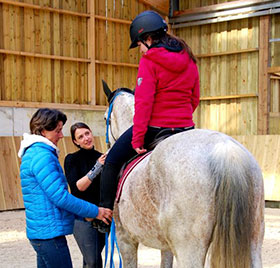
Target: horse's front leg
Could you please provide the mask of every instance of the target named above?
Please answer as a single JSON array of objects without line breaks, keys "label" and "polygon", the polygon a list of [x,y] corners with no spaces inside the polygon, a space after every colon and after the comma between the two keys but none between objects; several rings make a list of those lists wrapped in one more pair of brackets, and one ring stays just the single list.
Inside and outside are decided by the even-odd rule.
[{"label": "horse's front leg", "polygon": [[137,261],[138,263],[137,257],[138,243],[133,243],[126,241],[121,240],[123,239],[119,239],[118,241],[122,258],[124,268],[137,268]]},{"label": "horse's front leg", "polygon": [[161,254],[161,264],[160,268],[172,268],[173,266],[173,256],[172,252],[168,251],[163,251],[162,249]]},{"label": "horse's front leg", "polygon": [[130,236],[128,232],[124,229],[119,217],[119,209],[117,205],[115,203],[114,213],[114,217],[116,225],[116,228],[117,240],[121,254],[124,268],[137,268],[137,264],[138,260],[137,259],[137,252],[139,243]]}]

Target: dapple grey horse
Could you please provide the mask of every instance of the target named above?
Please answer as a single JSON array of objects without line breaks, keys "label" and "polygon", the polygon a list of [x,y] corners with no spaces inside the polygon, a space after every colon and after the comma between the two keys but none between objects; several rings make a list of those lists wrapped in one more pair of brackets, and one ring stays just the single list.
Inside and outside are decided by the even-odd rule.
[{"label": "dapple grey horse", "polygon": [[[264,194],[262,173],[259,166],[251,153],[235,140],[227,135],[214,131],[202,129],[196,129],[174,135],[160,142],[149,156],[137,165],[128,176],[123,188],[119,203],[115,203],[114,214],[118,242],[125,268],[137,268],[137,249],[139,243],[161,250],[162,254],[161,268],[172,267],[173,255],[179,268],[200,268],[204,267],[223,268],[235,268],[262,267],[261,252],[264,233]],[[131,124],[134,112],[134,95],[126,92],[121,92],[115,97],[110,115],[110,133],[109,137],[112,144]],[[104,81],[104,90],[107,95],[111,94],[107,85]]]}]

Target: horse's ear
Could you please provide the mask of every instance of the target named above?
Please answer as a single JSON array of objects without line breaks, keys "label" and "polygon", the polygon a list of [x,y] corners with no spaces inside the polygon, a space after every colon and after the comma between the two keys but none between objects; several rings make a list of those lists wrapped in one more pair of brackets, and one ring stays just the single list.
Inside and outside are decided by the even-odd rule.
[{"label": "horse's ear", "polygon": [[111,93],[111,91],[106,82],[102,79],[103,89],[103,90],[106,95],[108,99]]}]

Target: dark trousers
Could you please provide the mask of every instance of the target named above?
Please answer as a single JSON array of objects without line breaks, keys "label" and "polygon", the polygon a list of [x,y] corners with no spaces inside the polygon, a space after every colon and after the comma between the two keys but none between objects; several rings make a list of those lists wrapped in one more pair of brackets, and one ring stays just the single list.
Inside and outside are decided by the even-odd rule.
[{"label": "dark trousers", "polygon": [[73,233],[76,241],[80,249],[83,256],[83,268],[102,268],[102,258],[101,254],[105,244],[105,234],[98,232],[97,229],[93,228],[90,222],[86,222],[75,220],[74,229]]},{"label": "dark trousers", "polygon": [[[132,131],[133,127],[131,127],[123,133],[115,143],[108,153],[102,173],[101,177],[100,194],[100,202],[99,206],[108,208],[113,209],[114,202],[116,194],[118,182],[118,175],[123,164],[137,154],[133,148],[131,144],[132,138]],[[159,137],[160,135],[164,135],[168,134],[172,135],[186,130],[192,129],[195,127],[185,128],[166,128],[148,127],[145,137],[144,148],[149,144],[154,141],[154,139]]]},{"label": "dark trousers", "polygon": [[61,236],[52,239],[48,239],[44,240],[40,239],[30,239],[30,242],[37,254],[37,268],[72,268],[72,263],[70,254],[69,250],[65,236]]}]

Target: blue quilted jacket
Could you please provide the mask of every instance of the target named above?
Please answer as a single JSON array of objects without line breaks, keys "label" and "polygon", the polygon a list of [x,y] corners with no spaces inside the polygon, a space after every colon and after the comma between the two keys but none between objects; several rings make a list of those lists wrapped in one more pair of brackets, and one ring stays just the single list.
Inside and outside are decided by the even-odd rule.
[{"label": "blue quilted jacket", "polygon": [[72,195],[68,192],[67,182],[58,159],[57,149],[55,145],[45,138],[41,136],[35,135],[24,134],[24,139],[21,144],[19,155],[22,159],[20,169],[21,184],[26,216],[26,230],[28,239],[48,239],[63,235],[67,235],[72,233],[75,216],[95,218],[98,214],[98,207],[90,203],[77,198]]}]

